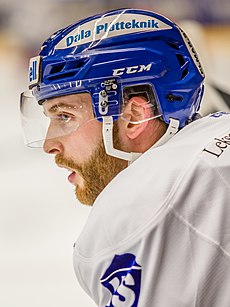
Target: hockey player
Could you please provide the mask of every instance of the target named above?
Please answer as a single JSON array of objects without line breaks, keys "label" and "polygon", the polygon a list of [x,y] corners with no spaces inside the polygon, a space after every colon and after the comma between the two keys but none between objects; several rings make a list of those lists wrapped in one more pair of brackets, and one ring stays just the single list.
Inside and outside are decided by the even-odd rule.
[{"label": "hockey player", "polygon": [[230,283],[230,207],[229,203],[230,183],[230,115],[222,112],[200,118],[198,113],[203,93],[204,72],[195,49],[187,36],[175,23],[160,15],[147,11],[128,9],[121,9],[90,17],[57,32],[44,43],[39,56],[31,59],[29,75],[30,79],[29,90],[21,94],[21,111],[26,141],[29,146],[43,146],[45,152],[55,155],[57,165],[70,170],[69,180],[76,188],[76,196],[83,203],[93,207],[83,231],[74,246],[74,268],[80,284],[99,307],[145,307],[230,306],[230,297],[228,287]]}]

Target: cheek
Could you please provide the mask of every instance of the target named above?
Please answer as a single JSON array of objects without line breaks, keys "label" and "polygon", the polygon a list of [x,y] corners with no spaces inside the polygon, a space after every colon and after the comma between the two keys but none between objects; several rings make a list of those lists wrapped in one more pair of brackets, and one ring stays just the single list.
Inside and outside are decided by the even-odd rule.
[{"label": "cheek", "polygon": [[68,136],[68,142],[66,139],[65,154],[65,155],[80,163],[86,161],[90,156],[97,146],[102,139],[101,123],[95,120],[95,121],[90,122],[85,125],[82,128]]}]

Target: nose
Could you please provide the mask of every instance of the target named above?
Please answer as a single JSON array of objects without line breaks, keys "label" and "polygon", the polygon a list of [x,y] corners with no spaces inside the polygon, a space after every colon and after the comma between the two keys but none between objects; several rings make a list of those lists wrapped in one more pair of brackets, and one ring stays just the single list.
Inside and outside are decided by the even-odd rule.
[{"label": "nose", "polygon": [[44,141],[43,148],[44,151],[49,154],[58,154],[62,152],[63,150],[63,146],[57,139],[53,138],[54,139],[47,139]]}]

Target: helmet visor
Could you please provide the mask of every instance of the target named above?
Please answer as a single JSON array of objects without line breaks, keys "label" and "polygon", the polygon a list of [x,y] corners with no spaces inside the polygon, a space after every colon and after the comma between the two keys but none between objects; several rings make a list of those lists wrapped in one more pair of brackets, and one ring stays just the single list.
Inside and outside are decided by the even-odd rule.
[{"label": "helmet visor", "polygon": [[20,102],[21,119],[25,142],[30,147],[42,147],[45,139],[51,139],[68,135],[79,129],[84,124],[95,119],[92,108],[91,97],[89,93],[75,94],[48,99],[41,104],[37,102],[31,91],[27,91],[21,94],[21,104]]},{"label": "helmet visor", "polygon": [[85,123],[94,120],[101,120],[102,116],[109,115],[116,119],[120,114],[120,108],[119,99],[121,84],[117,78],[113,77],[107,78],[98,78],[85,80],[73,81],[47,85],[41,84],[28,91],[21,94],[20,107],[23,131],[26,144],[30,147],[42,147],[45,139],[51,139],[67,135],[75,131]]}]

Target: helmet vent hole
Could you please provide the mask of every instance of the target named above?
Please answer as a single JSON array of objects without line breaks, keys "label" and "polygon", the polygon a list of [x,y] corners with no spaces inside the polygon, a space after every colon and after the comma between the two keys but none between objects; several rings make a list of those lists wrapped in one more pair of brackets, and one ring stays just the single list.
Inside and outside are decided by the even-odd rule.
[{"label": "helmet vent hole", "polygon": [[48,79],[51,80],[61,80],[66,78],[70,78],[76,76],[76,75],[84,66],[87,62],[88,62],[89,58],[84,58],[82,59],[77,59],[79,60],[73,59],[75,60],[66,61],[63,63],[58,63],[51,68],[50,73]]},{"label": "helmet vent hole", "polygon": [[167,42],[168,45],[172,48],[176,50],[179,50],[179,46],[176,44],[171,42]]},{"label": "helmet vent hole", "polygon": [[89,59],[88,58],[82,59],[75,61],[77,60],[69,62],[67,65],[68,65],[67,68],[68,69],[79,69],[84,66]]},{"label": "helmet vent hole", "polygon": [[180,54],[176,54],[177,59],[181,67],[182,66],[186,63],[185,62],[184,57]]},{"label": "helmet vent hole", "polygon": [[188,68],[185,68],[182,73],[182,79],[186,77],[188,73]]},{"label": "helmet vent hole", "polygon": [[53,66],[50,72],[50,74],[53,74],[61,72],[65,65],[66,64],[60,64]]}]

